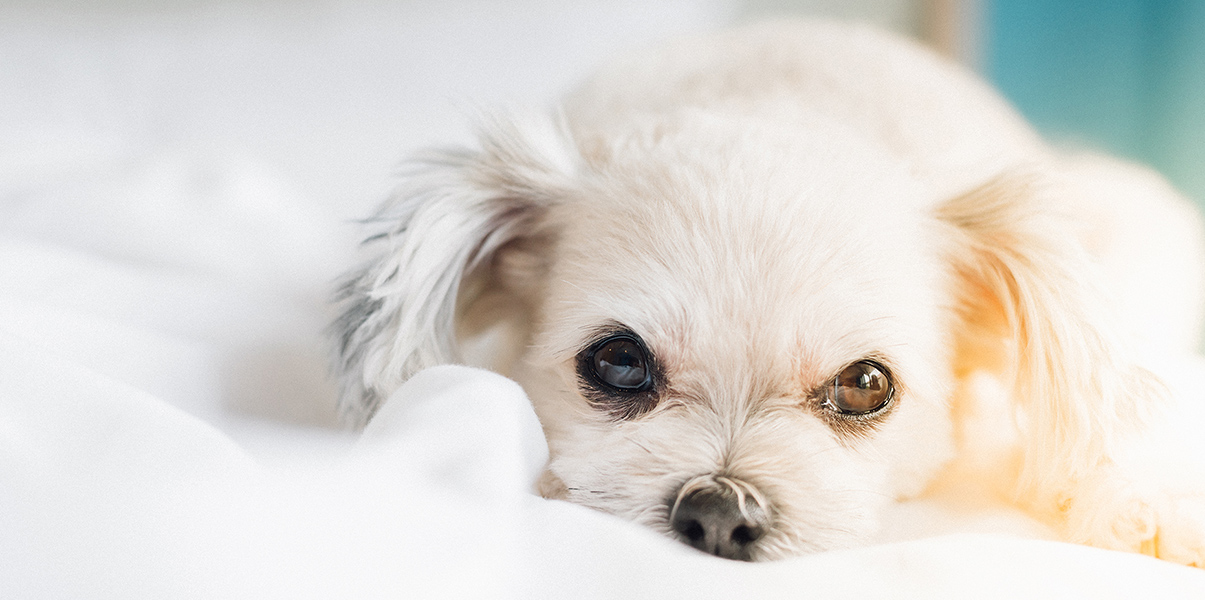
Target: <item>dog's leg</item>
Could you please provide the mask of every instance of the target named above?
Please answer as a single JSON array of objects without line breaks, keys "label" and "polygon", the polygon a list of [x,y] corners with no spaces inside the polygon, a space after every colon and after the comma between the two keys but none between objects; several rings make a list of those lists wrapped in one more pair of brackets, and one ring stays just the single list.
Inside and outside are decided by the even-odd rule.
[{"label": "dog's leg", "polygon": [[1070,537],[1100,546],[1139,551],[1182,563],[1205,567],[1205,473],[1201,468],[1205,455],[1192,456],[1191,443],[1167,421],[1205,417],[1205,399],[1197,389],[1198,377],[1205,377],[1205,367],[1186,358],[1199,350],[1202,317],[1205,301],[1202,296],[1205,250],[1200,219],[1195,210],[1155,173],[1110,158],[1091,156],[1064,160],[1061,166],[1068,211],[1086,223],[1080,240],[1101,269],[1101,286],[1115,308],[1122,331],[1131,335],[1138,361],[1157,375],[1160,382],[1142,384],[1169,386],[1168,406],[1159,406],[1145,430],[1124,441],[1113,461],[1082,481],[1066,507]]}]

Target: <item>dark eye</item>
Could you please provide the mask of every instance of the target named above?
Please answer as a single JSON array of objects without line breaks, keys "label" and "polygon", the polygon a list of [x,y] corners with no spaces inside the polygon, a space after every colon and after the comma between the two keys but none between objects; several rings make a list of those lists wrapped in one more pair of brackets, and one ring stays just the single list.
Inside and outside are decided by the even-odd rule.
[{"label": "dark eye", "polygon": [[839,413],[851,415],[863,415],[879,411],[887,405],[892,398],[894,390],[891,380],[885,368],[875,362],[864,360],[852,364],[844,368],[827,386],[826,405]]},{"label": "dark eye", "polygon": [[648,354],[635,337],[627,334],[620,334],[602,340],[594,345],[589,352],[584,365],[591,377],[596,381],[615,391],[627,393],[639,393],[652,388],[651,366]]}]

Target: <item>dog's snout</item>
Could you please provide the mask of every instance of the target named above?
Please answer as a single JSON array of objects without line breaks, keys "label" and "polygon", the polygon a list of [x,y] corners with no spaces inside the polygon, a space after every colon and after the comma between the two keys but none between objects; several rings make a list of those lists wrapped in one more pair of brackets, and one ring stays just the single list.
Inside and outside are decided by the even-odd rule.
[{"label": "dog's snout", "polygon": [[689,490],[683,489],[671,504],[670,525],[684,542],[698,549],[721,557],[740,560],[751,560],[754,546],[769,530],[769,517],[762,502],[750,497],[736,485],[720,486]]}]

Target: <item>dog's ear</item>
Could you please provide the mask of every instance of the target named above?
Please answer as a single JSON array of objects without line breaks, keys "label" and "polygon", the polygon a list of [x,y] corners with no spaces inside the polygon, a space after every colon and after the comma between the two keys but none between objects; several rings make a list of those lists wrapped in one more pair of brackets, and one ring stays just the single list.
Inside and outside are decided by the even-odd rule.
[{"label": "dog's ear", "polygon": [[1072,215],[1060,214],[1059,185],[1033,172],[1007,174],[940,206],[937,214],[953,243],[948,256],[954,268],[961,321],[955,330],[956,369],[964,374],[980,367],[1011,374],[1024,455],[1018,493],[1039,506],[1058,506],[1066,499],[1068,490],[1092,470],[1109,462],[1125,435],[1141,428],[1149,412],[1168,394],[1159,380],[1136,364],[1108,300],[1097,287],[1097,267],[1077,240]]},{"label": "dog's ear", "polygon": [[479,147],[431,151],[409,162],[398,190],[368,222],[375,230],[364,242],[373,255],[367,264],[344,279],[336,296],[342,312],[332,327],[341,389],[340,408],[346,419],[362,426],[385,398],[412,374],[428,366],[461,361],[456,336],[459,321],[488,321],[476,300],[524,286],[514,271],[538,271],[539,253],[527,251],[529,260],[514,257],[540,235],[543,214],[566,193],[578,161],[566,128],[553,119],[529,118],[521,122],[511,118],[493,118],[479,128]]}]

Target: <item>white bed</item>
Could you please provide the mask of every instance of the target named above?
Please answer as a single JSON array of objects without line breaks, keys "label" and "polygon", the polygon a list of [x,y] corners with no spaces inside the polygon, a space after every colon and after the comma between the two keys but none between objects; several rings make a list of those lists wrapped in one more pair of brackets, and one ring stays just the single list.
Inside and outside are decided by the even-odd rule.
[{"label": "white bed", "polygon": [[477,104],[545,104],[599,60],[624,46],[725,22],[732,14],[727,3],[662,2],[497,3],[261,2],[253,4],[120,4],[99,11],[77,4],[10,3],[0,14],[0,598],[552,598],[1205,597],[1205,573],[1144,557],[1052,542],[1050,530],[1006,505],[972,479],[904,505],[888,516],[882,541],[869,547],[766,564],[747,564],[715,559],[610,516],[533,496],[528,489],[545,455],[539,427],[519,388],[497,375],[460,366],[423,372],[393,397],[363,437],[337,428],[321,330],[332,315],[324,302],[335,275],[352,263],[358,230],[350,223],[383,197],[392,165],[411,148],[464,139],[462,110]]}]

